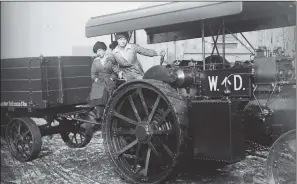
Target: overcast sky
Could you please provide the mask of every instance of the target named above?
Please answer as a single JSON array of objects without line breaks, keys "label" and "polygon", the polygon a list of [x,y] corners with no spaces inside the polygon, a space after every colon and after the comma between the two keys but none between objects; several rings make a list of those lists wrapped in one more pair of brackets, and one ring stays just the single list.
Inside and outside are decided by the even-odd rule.
[{"label": "overcast sky", "polygon": [[87,46],[92,45],[99,39],[103,41],[110,42],[110,36],[91,38],[85,38],[85,25],[90,18],[96,16],[134,9],[153,3],[151,2],[1,2],[1,58],[30,57],[38,57],[41,53],[45,56],[72,55],[72,46]]}]

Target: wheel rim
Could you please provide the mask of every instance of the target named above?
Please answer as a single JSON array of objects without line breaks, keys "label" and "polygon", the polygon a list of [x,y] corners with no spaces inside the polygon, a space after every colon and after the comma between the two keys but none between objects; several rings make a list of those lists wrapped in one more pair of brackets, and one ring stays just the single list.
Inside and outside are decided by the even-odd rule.
[{"label": "wheel rim", "polygon": [[33,141],[33,137],[31,132],[28,127],[22,119],[14,119],[8,124],[7,131],[7,138],[8,144],[14,156],[18,158],[20,160],[25,161],[30,159],[32,154]]},{"label": "wheel rim", "polygon": [[[154,182],[162,179],[168,175],[175,164],[178,153],[180,144],[180,139],[179,125],[176,120],[174,113],[172,113],[172,107],[165,95],[155,88],[145,84],[140,84],[127,87],[124,92],[120,93],[112,101],[108,109],[114,109],[114,111],[110,110],[107,114],[106,120],[107,130],[107,142],[108,150],[111,155],[114,162],[119,169],[127,176],[139,182]],[[144,97],[151,97],[145,99]]]},{"label": "wheel rim", "polygon": [[268,174],[269,180],[273,179],[275,183],[282,184],[288,184],[292,182],[292,181],[296,182],[296,131],[294,130],[290,131],[279,138],[273,145],[270,151],[268,159]]}]

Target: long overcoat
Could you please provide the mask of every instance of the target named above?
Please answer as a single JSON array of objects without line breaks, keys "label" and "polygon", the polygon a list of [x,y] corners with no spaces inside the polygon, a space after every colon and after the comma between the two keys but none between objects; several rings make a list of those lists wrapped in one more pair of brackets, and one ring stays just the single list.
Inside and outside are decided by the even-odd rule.
[{"label": "long overcoat", "polygon": [[[104,54],[106,55],[102,58],[98,57],[94,59],[91,69],[91,76],[93,83],[92,82],[92,87],[90,95],[90,102],[92,106],[99,105],[105,105],[108,99],[115,87],[115,84],[112,79],[114,79],[117,75],[118,70],[117,65],[114,60],[113,57],[108,54]],[[97,82],[96,80],[97,77]]]},{"label": "long overcoat", "polygon": [[123,51],[120,50],[118,45],[113,51],[113,54],[114,58],[117,62],[121,71],[123,72],[123,78],[124,78],[128,81],[135,79],[142,79],[143,75],[144,75],[144,71],[137,57],[137,53],[146,56],[152,57],[154,56],[158,56],[157,52],[153,50],[144,48],[138,45],[139,44],[134,44],[128,43]]}]

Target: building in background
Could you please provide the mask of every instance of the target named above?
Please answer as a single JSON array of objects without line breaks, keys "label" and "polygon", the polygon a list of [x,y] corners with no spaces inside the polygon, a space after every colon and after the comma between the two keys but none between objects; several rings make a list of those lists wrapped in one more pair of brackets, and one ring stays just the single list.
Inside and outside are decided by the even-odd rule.
[{"label": "building in background", "polygon": [[[269,51],[273,51],[274,47],[280,47],[286,50],[287,54],[291,56],[295,55],[295,34],[296,27],[284,27],[286,28],[281,28],[248,32],[243,33],[243,34],[253,47],[248,44],[240,33],[234,34],[239,40],[239,41],[233,36],[230,34],[225,34],[225,58],[230,62],[249,60],[251,56],[250,50],[256,49],[260,47],[266,47]],[[176,60],[188,60],[192,59],[197,60],[202,60],[202,40],[201,38],[186,40],[175,41],[163,43],[153,44],[147,44],[147,36],[145,30],[136,30],[136,43],[144,47],[153,49],[158,50],[164,49],[167,54],[165,59],[170,63]],[[143,66],[144,70],[146,70],[151,67],[159,64],[159,57],[149,57],[138,55],[139,59]],[[206,57],[210,55],[212,51],[214,43],[212,37],[205,37],[205,51]],[[78,47],[73,48],[73,55],[89,54],[89,50],[91,50],[91,45],[89,49],[85,48],[78,49]],[[221,34],[218,39],[217,46],[220,54],[222,54],[222,47],[223,43]],[[165,2],[150,2],[143,5],[139,8],[145,7],[152,6],[159,4],[163,4]],[[132,35],[130,42],[133,43],[134,41],[134,35]],[[242,46],[241,42],[245,44],[249,48],[249,51],[243,44]],[[110,42],[108,40],[108,45]],[[216,54],[216,51],[213,52]]]},{"label": "building in background", "polygon": [[[85,26],[88,20],[92,17],[113,13],[166,3],[169,2],[5,2],[1,4],[1,58],[30,57],[37,57],[41,54],[45,56],[65,56],[69,55],[78,56],[93,56],[92,48],[94,43],[99,40],[105,42],[108,46],[111,41],[110,35],[103,36],[92,38],[85,38]],[[147,44],[147,37],[144,30],[136,30],[136,42],[143,47],[158,50],[163,49],[167,52],[166,59],[169,62],[180,59],[189,59],[202,60],[202,44],[201,39],[184,40],[157,44]],[[270,50],[277,46],[284,48],[291,56],[295,53],[295,27],[288,27],[284,28],[266,30],[243,33],[255,49],[261,46],[265,46]],[[250,52],[238,41],[230,35],[226,35],[226,59],[231,62],[238,60],[248,60],[250,57]],[[146,71],[151,66],[160,64],[159,57],[148,58],[150,57],[139,56],[140,61]],[[206,37],[206,56],[211,54],[213,43],[212,37]],[[239,39],[246,43],[240,34],[235,34]],[[222,43],[218,43],[219,50],[222,51]],[[219,42],[223,42],[222,41],[220,36]]]}]

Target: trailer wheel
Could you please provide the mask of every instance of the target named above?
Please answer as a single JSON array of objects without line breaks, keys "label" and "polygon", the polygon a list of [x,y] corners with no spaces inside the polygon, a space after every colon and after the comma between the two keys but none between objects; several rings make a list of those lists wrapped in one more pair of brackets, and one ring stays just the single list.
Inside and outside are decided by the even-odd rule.
[{"label": "trailer wheel", "polygon": [[291,184],[296,183],[296,129],[289,131],[278,138],[272,146],[269,152],[267,162],[267,170],[268,182],[280,184],[282,183]]},{"label": "trailer wheel", "polygon": [[71,148],[81,148],[86,146],[91,140],[93,136],[93,125],[89,123],[83,123],[78,121],[68,120],[63,120],[65,121],[60,121],[61,125],[60,124],[61,128],[62,129],[60,134],[62,139],[65,143],[65,144]]},{"label": "trailer wheel", "polygon": [[169,85],[160,81],[152,80],[137,80],[125,84],[115,91],[108,102],[104,117],[102,133],[104,140],[104,144],[116,173],[123,179],[131,183],[154,184],[161,182],[170,176],[175,176],[174,174],[178,165],[184,162],[180,159],[185,159],[185,154],[187,149],[188,137],[187,131],[188,127],[187,106],[186,101]]},{"label": "trailer wheel", "polygon": [[8,124],[6,128],[6,140],[8,144],[10,151],[14,157],[18,160],[22,162],[30,161],[36,158],[39,154],[41,150],[42,140],[41,134],[39,129],[35,122],[31,119],[26,117],[21,117],[23,118],[12,118],[10,122]]}]

